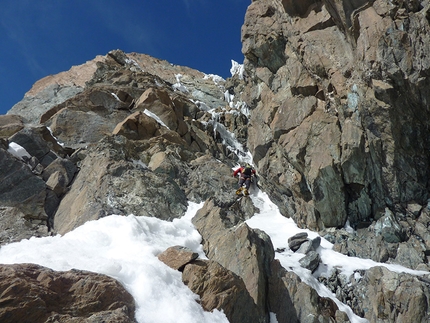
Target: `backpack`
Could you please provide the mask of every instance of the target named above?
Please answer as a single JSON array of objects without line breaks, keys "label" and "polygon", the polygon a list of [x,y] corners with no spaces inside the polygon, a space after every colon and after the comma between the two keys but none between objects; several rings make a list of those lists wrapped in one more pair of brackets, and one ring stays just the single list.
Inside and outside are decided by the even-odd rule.
[{"label": "backpack", "polygon": [[247,164],[242,172],[245,176],[246,175],[250,176],[252,173],[252,167],[248,164]]}]

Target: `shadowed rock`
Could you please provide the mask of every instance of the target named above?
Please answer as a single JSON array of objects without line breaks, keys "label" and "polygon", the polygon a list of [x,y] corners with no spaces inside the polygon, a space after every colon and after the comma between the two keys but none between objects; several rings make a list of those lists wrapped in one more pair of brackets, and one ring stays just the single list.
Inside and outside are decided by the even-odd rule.
[{"label": "shadowed rock", "polygon": [[46,220],[46,215],[43,208],[46,195],[46,186],[44,181],[39,177],[32,173],[31,169],[22,161],[16,158],[3,149],[0,149],[0,202],[2,206],[12,207],[16,207],[28,217],[35,219]]}]

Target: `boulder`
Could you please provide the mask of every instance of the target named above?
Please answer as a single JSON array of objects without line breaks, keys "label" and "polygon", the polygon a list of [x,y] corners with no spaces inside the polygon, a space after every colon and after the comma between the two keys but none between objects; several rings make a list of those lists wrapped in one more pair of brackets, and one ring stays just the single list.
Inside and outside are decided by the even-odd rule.
[{"label": "boulder", "polygon": [[[300,247],[295,251],[298,253],[308,254],[308,253],[312,251],[317,251],[315,250],[314,250],[312,245],[312,241],[308,239],[300,245]],[[292,251],[291,247],[290,248]]]},{"label": "boulder", "polygon": [[212,311],[216,309],[223,311],[228,319],[230,323],[253,322],[261,322],[257,308],[242,279],[231,271],[223,267],[217,262],[209,260],[195,260],[185,266],[182,276],[183,281],[192,291],[200,296],[200,303],[206,311]]},{"label": "boulder", "polygon": [[317,252],[313,251],[310,251],[306,254],[307,255],[299,260],[301,266],[309,270],[313,273],[318,267],[320,263],[321,259],[319,254]]},{"label": "boulder", "polygon": [[54,192],[57,196],[60,196],[64,194],[67,190],[67,182],[63,174],[58,171],[57,171],[52,174],[51,175],[46,182],[46,184],[47,188]]},{"label": "boulder", "polygon": [[0,265],[0,288],[1,292],[0,301],[3,305],[0,309],[0,321],[5,322],[46,322],[50,321],[67,322],[113,322],[131,323],[136,322],[134,318],[135,305],[132,296],[115,280],[107,276],[90,272],[75,270],[64,272],[56,272],[47,268],[32,264]]},{"label": "boulder", "polygon": [[322,237],[318,236],[317,237],[311,240],[312,248],[314,251],[318,251],[317,250],[320,246],[321,242],[321,238]]},{"label": "boulder", "polygon": [[198,258],[198,254],[194,252],[190,249],[185,247],[179,246],[170,247],[156,257],[161,261],[173,269],[177,270],[182,271],[187,264],[194,260]]},{"label": "boulder", "polygon": [[301,233],[299,233],[289,238],[288,241],[289,248],[293,251],[297,251],[304,242],[308,241],[308,234],[305,232]]}]

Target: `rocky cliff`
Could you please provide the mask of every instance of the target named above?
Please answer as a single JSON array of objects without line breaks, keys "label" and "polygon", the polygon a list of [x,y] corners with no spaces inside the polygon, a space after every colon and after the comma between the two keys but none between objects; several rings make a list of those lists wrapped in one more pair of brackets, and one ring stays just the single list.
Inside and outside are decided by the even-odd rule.
[{"label": "rocky cliff", "polygon": [[347,220],[354,227],[379,219],[388,207],[398,217],[407,218],[413,204],[426,205],[428,196],[429,164],[428,118],[429,114],[428,95],[429,51],[427,2],[414,1],[401,2],[373,1],[301,1],[255,1],[249,7],[242,30],[243,48],[247,81],[244,98],[252,110],[248,141],[250,150],[254,152],[254,160],[264,172],[264,178],[285,213],[295,218],[301,225],[317,229],[344,226]]},{"label": "rocky cliff", "polygon": [[[324,297],[278,261],[270,238],[265,232],[250,228],[245,222],[258,210],[250,199],[237,199],[233,193],[237,184],[230,169],[250,154],[258,174],[260,189],[266,192],[285,217],[291,217],[301,228],[309,228],[334,244],[334,249],[343,254],[428,272],[430,251],[429,163],[430,63],[430,4],[426,1],[340,1],[256,0],[248,6],[242,31],[244,71],[226,80],[140,54],[116,50],[70,70],[41,80],[4,116],[0,116],[0,183],[1,245],[33,236],[66,233],[88,221],[115,214],[157,217],[167,221],[183,216],[189,201],[206,203],[192,221],[203,238],[202,245],[209,260],[196,259],[192,255],[178,266],[176,260],[183,257],[181,247],[167,251],[162,261],[183,272],[183,282],[200,297],[205,310],[223,309],[230,322],[269,322],[269,313],[275,313],[278,322],[350,322],[351,316],[339,310],[333,299]],[[430,322],[430,276],[392,272],[384,267],[374,267],[346,277],[335,271],[318,279],[358,316],[370,322]],[[291,238],[289,249],[307,254],[305,267],[312,271],[319,265],[318,242],[299,236]],[[23,296],[1,288],[0,301]],[[14,265],[13,269],[3,266],[3,272],[28,272],[28,266]],[[43,268],[31,268],[32,276],[43,275]],[[65,313],[62,322],[76,322]]]}]

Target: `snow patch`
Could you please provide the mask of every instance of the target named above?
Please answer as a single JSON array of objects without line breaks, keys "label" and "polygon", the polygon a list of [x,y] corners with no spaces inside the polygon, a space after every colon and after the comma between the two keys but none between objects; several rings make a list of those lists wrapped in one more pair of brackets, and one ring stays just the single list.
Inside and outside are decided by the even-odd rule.
[{"label": "snow patch", "polygon": [[182,86],[181,80],[183,76],[182,74],[177,74],[175,75],[176,81],[176,83],[172,85],[172,86],[175,91],[179,91],[184,93],[188,93],[189,92],[187,88],[183,85]]},{"label": "snow patch", "polygon": [[144,114],[152,118],[157,121],[160,125],[165,127],[170,130],[164,122],[154,113],[146,109],[144,110]]},{"label": "snow patch", "polygon": [[11,142],[9,143],[8,152],[11,154],[21,160],[25,160],[27,157],[29,160],[32,156],[27,152],[25,148],[14,142]]},{"label": "snow patch", "polygon": [[135,160],[133,159],[132,161],[134,165],[136,165],[142,168],[143,169],[148,169],[148,166],[140,160]]},{"label": "snow patch", "polygon": [[50,127],[47,127],[47,128],[49,131],[52,137],[56,140],[57,144],[58,144],[63,147],[66,145],[58,139],[53,133],[53,132]]},{"label": "snow patch", "polygon": [[126,64],[131,65],[130,70],[135,70],[139,71],[144,72],[144,71],[141,67],[135,60],[128,57],[125,60]]},{"label": "snow patch", "polygon": [[111,94],[117,101],[122,102],[119,98],[115,93],[111,92]]},{"label": "snow patch", "polygon": [[203,78],[204,80],[208,79],[212,79],[213,81],[216,85],[220,85],[218,84],[221,83],[225,81],[222,77],[214,74],[205,74],[204,78]]},{"label": "snow patch", "polygon": [[192,100],[191,98],[191,102],[192,102],[202,111],[210,111],[211,109],[207,104],[201,101],[197,100]]},{"label": "snow patch", "polygon": [[234,75],[238,75],[239,79],[243,80],[244,76],[244,65],[242,64],[240,64],[233,60],[231,60],[232,66],[230,69],[230,72],[233,78]]},{"label": "snow patch", "polygon": [[233,101],[234,97],[234,95],[229,93],[229,92],[227,89],[224,93],[224,100],[229,103],[231,103]]},{"label": "snow patch", "polygon": [[270,236],[274,249],[278,250],[275,255],[275,259],[279,259],[283,267],[293,271],[307,284],[316,290],[321,297],[328,297],[334,300],[341,311],[347,313],[351,323],[368,323],[367,320],[359,317],[352,312],[351,308],[339,301],[333,293],[317,280],[319,276],[329,277],[335,268],[341,271],[341,275],[345,276],[348,281],[352,277],[359,280],[361,277],[356,270],[366,270],[376,266],[383,266],[394,272],[402,273],[406,273],[419,276],[428,274],[428,272],[413,270],[399,265],[382,263],[378,263],[372,260],[346,256],[333,250],[333,244],[321,237],[321,244],[317,251],[321,257],[321,263],[319,267],[313,274],[308,270],[300,266],[299,260],[305,256],[301,253],[293,252],[288,245],[288,238],[298,233],[306,232],[311,240],[319,236],[318,233],[305,229],[299,229],[292,219],[282,216],[277,206],[271,201],[266,193],[260,191],[256,194],[250,194],[255,206],[261,211],[245,222],[252,228],[259,229],[265,232]]},{"label": "snow patch", "polygon": [[359,102],[359,99],[358,88],[356,84],[354,84],[351,89],[351,93],[350,91],[347,95],[347,99],[348,107],[353,110],[356,111],[357,111]]},{"label": "snow patch", "polygon": [[190,203],[186,213],[181,219],[175,219],[171,222],[149,217],[144,217],[111,215],[95,221],[88,222],[63,236],[24,239],[20,242],[4,245],[0,250],[0,263],[6,264],[21,263],[34,263],[59,271],[65,271],[73,269],[84,270],[105,274],[118,280],[136,300],[136,318],[139,323],[147,322],[210,323],[229,323],[223,312],[216,310],[207,313],[198,303],[199,296],[195,294],[182,282],[181,272],[172,269],[157,259],[157,255],[172,246],[179,245],[187,247],[206,259],[201,244],[201,236],[191,223],[191,219],[204,204]]}]

